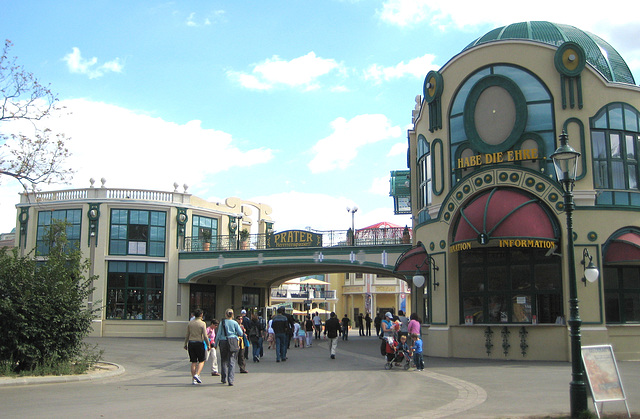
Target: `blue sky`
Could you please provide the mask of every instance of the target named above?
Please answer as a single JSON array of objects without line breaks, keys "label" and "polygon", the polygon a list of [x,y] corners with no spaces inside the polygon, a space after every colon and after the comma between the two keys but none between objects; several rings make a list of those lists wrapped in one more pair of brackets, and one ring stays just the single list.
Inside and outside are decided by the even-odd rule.
[{"label": "blue sky", "polygon": [[[47,123],[50,128],[66,133],[73,156],[69,162],[77,172],[70,185],[50,186],[47,190],[89,186],[89,178],[106,179],[106,187],[173,190],[173,183],[188,184],[190,193],[215,202],[233,196],[271,205],[277,231],[293,228],[348,229],[352,219],[345,207],[357,205],[356,229],[384,220],[401,225],[410,224],[409,216],[395,216],[389,192],[389,171],[406,169],[406,136],[416,95],[421,94],[424,76],[432,69],[438,69],[473,40],[497,26],[527,20],[545,20],[573,25],[603,37],[621,53],[640,82],[640,7],[635,0],[618,1],[615,8],[626,13],[595,13],[590,7],[580,12],[575,5],[538,0],[536,10],[513,10],[512,2],[450,1],[412,0],[242,1],[13,1],[1,0],[0,29],[3,38],[13,41],[12,55],[44,84],[49,82],[67,111]],[[20,186],[8,179],[0,179],[0,232],[12,230]]]}]

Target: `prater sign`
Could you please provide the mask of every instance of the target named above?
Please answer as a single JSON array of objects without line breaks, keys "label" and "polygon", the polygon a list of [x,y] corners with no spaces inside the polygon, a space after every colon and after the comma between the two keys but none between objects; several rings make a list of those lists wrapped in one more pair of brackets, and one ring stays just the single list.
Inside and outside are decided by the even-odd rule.
[{"label": "prater sign", "polygon": [[281,248],[304,247],[322,247],[322,234],[314,233],[309,231],[299,230],[289,230],[278,233],[275,233],[267,236],[267,248]]}]

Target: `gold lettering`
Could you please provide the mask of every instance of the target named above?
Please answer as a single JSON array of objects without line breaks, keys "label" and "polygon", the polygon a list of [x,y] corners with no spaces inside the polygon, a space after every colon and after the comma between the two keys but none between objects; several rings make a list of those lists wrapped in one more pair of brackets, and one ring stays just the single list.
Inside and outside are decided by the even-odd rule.
[{"label": "gold lettering", "polygon": [[523,149],[522,152],[523,160],[529,160],[530,158],[530,150],[528,149]]},{"label": "gold lettering", "polygon": [[514,152],[512,150],[508,150],[510,151],[507,151],[507,161],[511,161],[510,162],[514,160]]}]

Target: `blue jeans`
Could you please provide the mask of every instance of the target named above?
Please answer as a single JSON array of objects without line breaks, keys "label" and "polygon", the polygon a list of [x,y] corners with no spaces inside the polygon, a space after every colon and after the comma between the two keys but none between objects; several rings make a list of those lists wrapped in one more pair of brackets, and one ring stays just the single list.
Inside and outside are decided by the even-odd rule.
[{"label": "blue jeans", "polygon": [[275,334],[276,350],[276,357],[277,361],[283,360],[286,359],[287,339],[287,335],[283,333],[279,334]]},{"label": "blue jeans", "polygon": [[255,360],[255,359],[260,357],[260,353],[262,337],[257,340],[252,342],[253,356],[254,362]]},{"label": "blue jeans", "polygon": [[424,365],[423,354],[421,353],[414,353],[413,356],[414,364],[416,368],[421,370],[424,369]]},{"label": "blue jeans", "polygon": [[229,345],[227,340],[220,340],[219,343],[221,358],[221,380],[223,383],[228,381],[229,384],[233,384],[234,381],[236,360],[239,352],[231,352]]}]

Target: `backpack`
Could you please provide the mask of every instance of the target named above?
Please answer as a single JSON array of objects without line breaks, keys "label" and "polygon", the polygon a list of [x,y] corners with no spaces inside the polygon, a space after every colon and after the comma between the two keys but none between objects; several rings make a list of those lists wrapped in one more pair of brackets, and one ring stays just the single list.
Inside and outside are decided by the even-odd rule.
[{"label": "backpack", "polygon": [[259,337],[259,331],[258,327],[254,322],[250,327],[248,335],[251,340],[257,340]]}]

